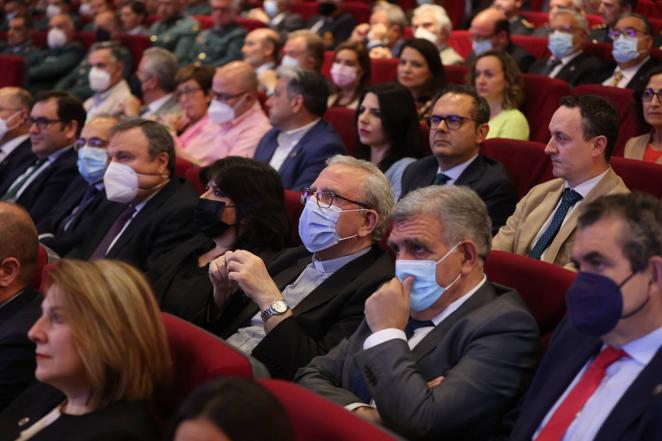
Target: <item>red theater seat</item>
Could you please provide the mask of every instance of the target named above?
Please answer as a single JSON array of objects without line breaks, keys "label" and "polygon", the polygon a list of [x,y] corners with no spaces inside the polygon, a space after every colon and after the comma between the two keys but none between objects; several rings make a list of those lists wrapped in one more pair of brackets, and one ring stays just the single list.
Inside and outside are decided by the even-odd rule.
[{"label": "red theater seat", "polygon": [[536,28],[543,27],[548,23],[549,16],[547,12],[539,11],[520,11],[519,14],[520,16],[528,21],[536,27]]},{"label": "red theater seat", "polygon": [[366,440],[375,441],[395,441],[397,438],[383,431],[379,428],[356,416],[342,407],[296,384],[280,380],[264,379],[257,381],[273,394],[283,405],[293,426],[297,441],[362,441]]},{"label": "red theater seat", "polygon": [[193,167],[195,165],[187,160],[177,157],[176,156],[175,175],[176,176],[185,179],[187,175],[187,171]]},{"label": "red theater seat", "polygon": [[365,23],[369,22],[370,17],[371,13],[371,5],[363,2],[350,1],[352,2],[341,2],[340,6],[341,10],[349,13],[356,19],[358,23]]},{"label": "red theater seat", "polygon": [[260,28],[267,27],[267,25],[259,20],[249,18],[239,17],[236,20],[237,24],[249,32],[256,29]]},{"label": "red theater seat", "polygon": [[549,55],[549,51],[547,47],[547,38],[543,37],[534,36],[516,35],[512,35],[512,39],[513,43],[519,46],[530,53],[535,57],[539,59],[545,56]]},{"label": "red theater seat", "polygon": [[296,13],[302,16],[305,21],[318,13],[318,6],[317,2],[309,2],[303,1],[296,3],[290,3],[289,8],[291,12]]},{"label": "red theater seat", "polygon": [[448,40],[448,45],[457,51],[459,55],[466,59],[472,51],[472,41],[469,32],[466,30],[453,30]]},{"label": "red theater seat", "polygon": [[462,65],[445,65],[444,70],[447,83],[458,84],[464,84],[467,76],[470,70],[468,66]]},{"label": "red theater seat", "polygon": [[648,193],[662,199],[662,165],[645,161],[619,157],[612,157],[610,161],[612,167],[618,176],[622,178],[628,188],[632,191],[639,191]]},{"label": "red theater seat", "polygon": [[96,34],[93,32],[78,32],[75,36],[74,38],[82,43],[87,51],[95,42],[96,44]]},{"label": "red theater seat", "polygon": [[34,289],[40,290],[42,286],[42,282],[44,279],[44,274],[46,269],[48,265],[48,254],[46,250],[43,246],[39,245],[37,258],[34,270],[34,276],[32,285]]},{"label": "red theater seat", "polygon": [[355,119],[355,110],[351,109],[336,107],[331,107],[325,112],[324,119],[330,123],[338,133],[346,148],[349,155],[353,155],[355,150],[355,146],[357,134]]},{"label": "red theater seat", "polygon": [[386,58],[382,59],[371,59],[371,75],[370,84],[372,85],[381,83],[396,82],[397,80],[397,70],[399,62],[399,58]]},{"label": "red theater seat", "polygon": [[548,124],[553,114],[559,106],[559,102],[560,98],[570,94],[570,86],[564,81],[533,74],[523,74],[525,85],[525,96],[528,98],[523,107],[523,112],[527,118],[530,128],[530,140],[547,143],[549,136]]},{"label": "red theater seat", "polygon": [[613,58],[611,54],[612,50],[612,44],[604,42],[594,42],[586,45],[584,49],[585,52],[599,58],[604,62],[614,62]]},{"label": "red theater seat", "polygon": [[206,191],[205,186],[201,181],[199,175],[200,171],[200,167],[194,166],[187,169],[185,173],[185,177],[188,182],[192,185],[199,195],[201,195]]},{"label": "red theater seat", "polygon": [[133,69],[135,72],[145,50],[151,46],[151,41],[147,35],[133,35],[123,34],[120,38],[121,44],[125,46],[130,52],[133,60]]},{"label": "red theater seat", "polygon": [[24,59],[20,56],[6,55],[0,55],[0,66],[2,66],[2,75],[0,75],[0,87],[23,87],[24,85],[25,72],[26,68]]},{"label": "red theater seat", "polygon": [[298,233],[298,228],[299,218],[303,209],[303,205],[301,202],[301,196],[300,192],[291,190],[284,190],[285,205],[290,223],[291,231],[291,239],[293,244],[297,245],[301,242]]},{"label": "red theater seat", "polygon": [[332,80],[330,74],[330,72],[333,62],[335,51],[331,50],[327,50],[324,54],[324,58],[321,69],[320,68],[320,73],[324,76],[330,81]]}]

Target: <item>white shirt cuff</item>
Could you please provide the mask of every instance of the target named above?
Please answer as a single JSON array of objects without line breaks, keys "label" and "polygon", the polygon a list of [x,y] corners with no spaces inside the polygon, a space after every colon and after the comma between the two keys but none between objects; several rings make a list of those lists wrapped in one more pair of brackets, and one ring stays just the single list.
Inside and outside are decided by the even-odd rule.
[{"label": "white shirt cuff", "polygon": [[384,342],[394,339],[399,339],[407,341],[406,335],[404,331],[396,328],[387,328],[376,332],[372,334],[364,341],[363,348],[365,351]]},{"label": "white shirt cuff", "polygon": [[370,405],[365,403],[359,402],[355,402],[357,403],[351,403],[345,406],[345,409],[351,412],[357,409],[357,408],[364,407],[377,408],[373,405]]}]

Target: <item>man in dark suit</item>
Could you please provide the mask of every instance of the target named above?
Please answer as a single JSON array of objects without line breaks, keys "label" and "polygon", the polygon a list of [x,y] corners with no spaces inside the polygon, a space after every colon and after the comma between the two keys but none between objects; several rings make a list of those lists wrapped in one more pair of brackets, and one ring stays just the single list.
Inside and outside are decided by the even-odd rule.
[{"label": "man in dark suit", "polygon": [[20,14],[9,20],[9,25],[7,33],[7,39],[6,43],[0,43],[0,53],[8,55],[13,55],[25,57],[36,52],[37,49],[32,42],[32,33],[31,24],[27,16],[28,15]]},{"label": "man in dark suit", "polygon": [[270,28],[278,32],[282,40],[286,39],[288,33],[305,28],[305,23],[300,14],[290,12],[290,0],[269,0],[264,3],[263,7],[269,20],[268,24]]},{"label": "man in dark suit", "polygon": [[18,206],[0,201],[0,412],[34,380],[35,362],[35,345],[28,339],[27,332],[41,314],[41,295],[30,286],[33,280],[38,251],[37,231],[27,212]]},{"label": "man in dark suit", "polygon": [[534,25],[530,22],[519,15],[521,9],[524,2],[523,0],[494,0],[493,5],[496,9],[498,9],[504,13],[508,20],[510,28],[510,33],[513,35],[531,35],[534,29]]},{"label": "man in dark suit", "polygon": [[85,241],[71,251],[69,257],[85,259],[111,258],[127,261],[146,272],[152,257],[160,255],[191,237],[194,232],[192,216],[198,197],[192,187],[186,182],[174,176],[175,168],[174,141],[165,127],[153,121],[134,119],[121,122],[112,129],[108,151],[109,163],[104,175],[104,185],[107,198],[117,204],[95,215],[90,222],[97,227],[89,233]]},{"label": "man in dark suit", "polygon": [[48,92],[38,96],[30,114],[29,133],[33,152],[37,158],[25,171],[12,182],[0,197],[3,200],[18,203],[27,209],[35,223],[39,223],[50,211],[54,203],[63,193],[77,174],[77,155],[73,147],[73,143],[80,133],[85,121],[86,113],[80,100],[70,94],[62,92]]},{"label": "man in dark suit", "polygon": [[572,255],[580,271],[574,284],[567,292],[568,320],[560,325],[524,399],[510,441],[575,440],[580,439],[601,441],[630,439],[645,440],[662,439],[662,268],[662,201],[648,195],[634,193],[626,195],[614,195],[601,197],[585,207],[578,221],[578,231]]},{"label": "man in dark suit", "polygon": [[548,47],[552,55],[548,57],[541,58],[532,65],[528,72],[543,75],[565,81],[574,86],[589,82],[597,69],[601,69],[603,62],[597,58],[584,52],[583,49],[587,42],[588,23],[584,15],[572,9],[558,9],[552,13],[549,26]]},{"label": "man in dark suit", "polygon": [[534,368],[538,334],[536,322],[518,295],[511,290],[491,284],[484,275],[483,263],[490,250],[490,221],[484,204],[471,189],[459,187],[428,187],[411,193],[399,201],[392,217],[393,227],[388,243],[396,254],[396,278],[383,285],[365,303],[365,320],[350,338],[344,340],[327,355],[315,358],[310,364],[297,372],[296,381],[369,420],[381,423],[411,440],[484,440],[499,426],[502,417],[516,402]]},{"label": "man in dark suit", "polygon": [[311,185],[325,165],[327,159],[336,154],[342,154],[346,151],[344,145],[331,125],[321,119],[327,109],[328,87],[325,79],[317,72],[295,68],[280,69],[274,93],[267,101],[269,112],[269,119],[273,127],[262,138],[257,145],[254,159],[268,163],[279,172],[285,189],[300,190]]},{"label": "man in dark suit", "polygon": [[660,65],[659,61],[651,58],[650,54],[653,47],[653,28],[647,18],[638,14],[632,14],[617,21],[612,34],[615,38],[612,51],[615,62],[606,64],[599,70],[595,74],[592,82],[614,87],[642,90],[646,86],[645,80],[649,70]]},{"label": "man in dark suit", "polygon": [[106,149],[109,143],[111,130],[119,121],[118,117],[108,116],[100,116],[93,119],[84,126],[80,136],[74,144],[74,148],[78,153],[78,174],[55,204],[50,212],[37,226],[40,236],[40,241],[60,255],[65,255],[74,247],[87,238],[98,226],[91,222],[97,212],[105,212],[115,204],[106,199],[103,178],[107,163],[107,153]]},{"label": "man in dark suit", "polygon": [[503,12],[493,7],[490,7],[478,13],[471,22],[469,31],[471,36],[473,49],[466,60],[468,65],[473,65],[477,55],[491,49],[498,49],[503,50],[509,53],[517,63],[522,72],[527,72],[529,68],[535,61],[535,57],[524,49],[516,45],[511,41],[509,23]]},{"label": "man in dark suit", "polygon": [[0,123],[0,196],[11,184],[32,163],[37,159],[32,152],[28,131],[28,120],[33,100],[31,95],[26,90],[12,87],[0,88],[0,117],[5,124]]},{"label": "man in dark suit", "polygon": [[311,187],[304,192],[305,206],[299,222],[299,234],[304,246],[285,250],[273,259],[268,272],[262,260],[248,251],[240,250],[229,252],[213,261],[210,266],[210,277],[214,287],[213,302],[217,319],[209,327],[234,346],[264,363],[274,377],[291,379],[298,368],[307,364],[314,356],[324,354],[354,331],[363,318],[363,306],[366,298],[381,284],[393,276],[393,262],[389,254],[379,246],[379,241],[386,228],[388,216],[393,206],[393,196],[387,179],[373,164],[350,157],[338,155],[332,158]]},{"label": "man in dark suit", "polygon": [[318,0],[319,14],[312,17],[307,20],[306,27],[321,36],[327,49],[332,49],[337,45],[347,40],[351,35],[353,30],[358,23],[353,15],[340,9],[340,0]]},{"label": "man in dark suit", "polygon": [[451,85],[444,91],[435,104],[431,120],[430,143],[433,154],[413,163],[405,170],[402,180],[402,195],[418,188],[433,185],[462,185],[470,187],[479,195],[486,205],[492,221],[493,234],[502,225],[514,210],[517,199],[516,189],[505,169],[501,164],[480,154],[480,145],[488,134],[489,107],[486,101],[471,88],[464,86]]},{"label": "man in dark suit", "polygon": [[610,34],[618,20],[631,14],[636,10],[637,0],[601,0],[598,9],[599,14],[602,16],[604,23],[593,28],[589,36],[589,40],[593,42],[606,42],[608,43],[612,41]]}]

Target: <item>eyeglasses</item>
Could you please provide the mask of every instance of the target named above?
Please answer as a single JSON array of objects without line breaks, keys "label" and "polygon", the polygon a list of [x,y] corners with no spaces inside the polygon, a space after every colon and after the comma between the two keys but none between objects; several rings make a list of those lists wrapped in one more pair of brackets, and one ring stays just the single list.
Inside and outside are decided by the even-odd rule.
[{"label": "eyeglasses", "polygon": [[338,198],[365,208],[371,208],[366,204],[361,202],[355,201],[345,197],[339,195],[332,191],[318,191],[313,188],[304,188],[301,192],[300,202],[304,205],[310,196],[314,196],[317,204],[319,208],[329,208],[334,202],[336,198]]},{"label": "eyeglasses", "polygon": [[617,30],[613,30],[609,31],[609,37],[613,40],[615,40],[622,35],[626,36],[627,37],[635,37],[638,35],[636,34],[648,35],[646,32],[642,31],[629,27],[622,30],[623,31]]},{"label": "eyeglasses", "polygon": [[215,100],[227,102],[232,99],[237,98],[247,93],[246,91],[236,94],[233,95],[229,94],[216,92],[212,90],[211,92],[213,97]]},{"label": "eyeglasses", "polygon": [[645,102],[650,102],[652,101],[654,96],[657,97],[658,102],[662,104],[662,89],[660,89],[656,91],[654,89],[648,88],[643,91],[642,96],[642,100]]},{"label": "eyeglasses", "polygon": [[445,116],[437,115],[433,115],[427,118],[428,127],[433,130],[437,130],[441,122],[444,121],[446,125],[449,130],[456,130],[462,127],[465,120],[475,121],[474,119],[457,115],[449,115]]},{"label": "eyeglasses", "polygon": [[44,130],[50,125],[57,122],[64,122],[63,120],[59,119],[50,119],[43,117],[36,117],[38,118],[29,117],[28,120],[29,127],[30,127],[34,124],[36,125],[39,130]]},{"label": "eyeglasses", "polygon": [[179,99],[184,96],[188,97],[189,96],[195,93],[195,92],[202,91],[202,89],[200,88],[187,88],[185,89],[178,90],[174,93],[175,99]]},{"label": "eyeglasses", "polygon": [[77,151],[86,145],[96,148],[102,148],[107,147],[108,141],[101,139],[97,137],[92,137],[87,139],[85,138],[80,138],[76,140],[73,144],[75,150]]}]

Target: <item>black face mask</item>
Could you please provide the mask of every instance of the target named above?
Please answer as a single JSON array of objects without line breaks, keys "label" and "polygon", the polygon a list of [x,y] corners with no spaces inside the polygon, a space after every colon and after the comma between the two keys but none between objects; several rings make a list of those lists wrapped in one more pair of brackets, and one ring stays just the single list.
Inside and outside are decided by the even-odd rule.
[{"label": "black face mask", "polygon": [[211,238],[215,238],[220,236],[232,226],[220,220],[223,214],[223,210],[227,207],[235,207],[233,206],[228,206],[225,202],[200,198],[199,198],[193,214],[193,220],[196,230]]},{"label": "black face mask", "polygon": [[110,32],[102,28],[98,28],[96,31],[96,41],[98,42],[102,42],[109,41],[111,38]]},{"label": "black face mask", "polygon": [[319,9],[319,14],[323,16],[329,16],[333,14],[336,10],[337,9],[337,5],[333,2],[323,2],[325,3],[320,3],[318,7]]}]

